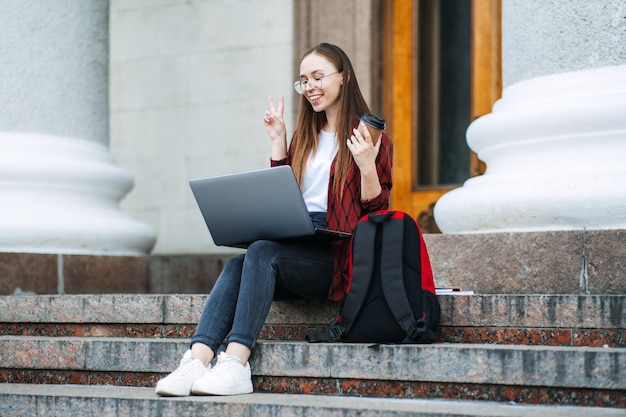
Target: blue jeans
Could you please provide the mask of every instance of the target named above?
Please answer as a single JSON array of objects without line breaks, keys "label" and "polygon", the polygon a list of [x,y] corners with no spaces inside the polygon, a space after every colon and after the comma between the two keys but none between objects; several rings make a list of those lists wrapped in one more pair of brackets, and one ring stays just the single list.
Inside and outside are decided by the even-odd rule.
[{"label": "blue jeans", "polygon": [[275,294],[284,296],[326,299],[333,275],[333,255],[330,244],[323,242],[284,242],[263,240],[252,243],[245,254],[234,257],[227,262],[206,302],[191,343],[202,343],[210,347],[215,354],[228,335],[227,342],[238,342],[253,350],[265,321]]}]

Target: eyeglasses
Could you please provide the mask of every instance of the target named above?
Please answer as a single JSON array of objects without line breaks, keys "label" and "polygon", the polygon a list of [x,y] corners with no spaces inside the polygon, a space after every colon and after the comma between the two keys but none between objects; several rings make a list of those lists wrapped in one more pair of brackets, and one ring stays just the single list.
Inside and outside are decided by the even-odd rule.
[{"label": "eyeglasses", "polygon": [[322,76],[314,77],[313,79],[299,80],[294,83],[294,88],[298,94],[303,94],[307,86],[309,86],[312,88],[322,88],[322,80],[325,78],[338,73],[340,71],[338,71]]}]

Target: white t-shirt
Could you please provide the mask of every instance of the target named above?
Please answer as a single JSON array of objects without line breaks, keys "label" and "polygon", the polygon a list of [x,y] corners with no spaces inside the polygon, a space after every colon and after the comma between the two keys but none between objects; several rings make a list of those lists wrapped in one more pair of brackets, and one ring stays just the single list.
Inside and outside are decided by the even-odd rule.
[{"label": "white t-shirt", "polygon": [[309,157],[304,175],[302,191],[303,197],[309,212],[326,212],[328,201],[328,186],[331,164],[338,150],[335,133],[321,131],[318,136],[318,144],[317,151]]}]

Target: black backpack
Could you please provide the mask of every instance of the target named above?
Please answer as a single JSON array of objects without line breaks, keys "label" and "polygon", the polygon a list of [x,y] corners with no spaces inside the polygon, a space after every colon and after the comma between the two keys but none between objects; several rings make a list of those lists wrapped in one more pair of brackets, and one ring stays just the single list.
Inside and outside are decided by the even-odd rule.
[{"label": "black backpack", "polygon": [[414,219],[404,212],[383,210],[362,217],[354,231],[351,244],[351,269],[348,290],[341,303],[339,315],[331,324],[330,332],[323,333],[312,333],[305,337],[310,342],[399,343],[433,343],[440,319],[440,306],[435,293],[434,281],[427,250],[420,230]]}]

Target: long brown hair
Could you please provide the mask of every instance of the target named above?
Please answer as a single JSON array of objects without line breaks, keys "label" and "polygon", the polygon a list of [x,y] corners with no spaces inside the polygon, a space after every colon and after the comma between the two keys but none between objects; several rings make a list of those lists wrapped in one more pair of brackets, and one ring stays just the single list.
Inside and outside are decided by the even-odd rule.
[{"label": "long brown hair", "polygon": [[[353,158],[345,143],[358,123],[360,116],[365,113],[370,113],[369,108],[361,92],[351,63],[348,57],[342,49],[335,45],[327,43],[322,43],[308,50],[302,57],[300,61],[310,54],[316,54],[324,57],[336,67],[337,71],[343,74],[343,83],[339,95],[339,106],[336,130],[336,138],[338,145],[338,152],[336,158],[334,176],[332,187],[334,193],[341,196]],[[327,120],[325,112],[316,113],[303,94],[300,101],[299,112],[295,132],[291,143],[292,167],[297,180],[302,184],[307,161],[311,153],[317,149],[317,141],[318,135]]]}]

